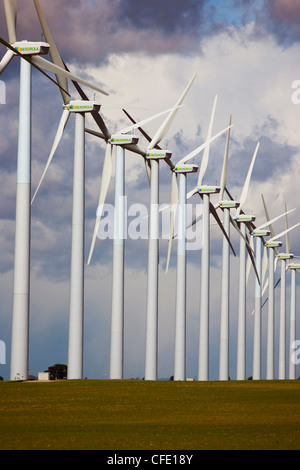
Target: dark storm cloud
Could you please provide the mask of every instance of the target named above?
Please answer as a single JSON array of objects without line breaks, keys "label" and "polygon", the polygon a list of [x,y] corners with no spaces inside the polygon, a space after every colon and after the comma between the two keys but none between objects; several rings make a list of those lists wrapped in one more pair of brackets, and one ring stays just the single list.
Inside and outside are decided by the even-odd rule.
[{"label": "dark storm cloud", "polygon": [[[227,30],[230,35],[228,25],[238,26],[255,20],[257,34],[264,30],[271,31],[281,43],[291,43],[300,39],[300,3],[292,0],[266,0],[262,2],[245,0],[240,1],[234,0],[219,3],[213,0],[98,0],[94,2],[81,0],[50,1],[40,0],[40,4],[59,50],[65,60],[99,64],[107,59],[109,54],[142,51],[152,55],[162,53],[190,53],[201,49],[201,40],[206,37]],[[29,0],[18,1],[17,33],[18,39],[38,40],[42,39],[42,32],[33,2]],[[3,5],[1,3],[0,26],[1,36],[8,40]]]},{"label": "dark storm cloud", "polygon": [[[237,184],[243,184],[247,174],[254,150],[258,141],[260,145],[255,162],[251,180],[263,183],[267,179],[273,178],[274,182],[279,181],[279,177],[290,168],[293,157],[297,156],[298,149],[286,143],[279,143],[275,142],[269,137],[265,135],[261,135],[259,139],[256,141],[251,138],[246,139],[240,147],[233,153],[229,164],[230,168],[230,183],[235,186]],[[240,175],[243,175],[242,180]]]},{"label": "dark storm cloud", "polygon": [[262,34],[263,31],[272,33],[276,38],[279,43],[288,46],[300,40],[300,3],[296,0],[264,0],[260,1],[244,0],[233,0],[233,4],[234,8],[242,8],[243,14],[242,22],[246,22],[254,20],[256,24],[256,34]]},{"label": "dark storm cloud", "polygon": [[179,31],[183,33],[191,34],[199,31],[200,25],[204,22],[203,7],[206,2],[197,0],[144,0],[140,1],[132,0],[126,0],[119,3],[119,13],[120,17],[133,27],[139,29],[163,30],[165,34],[171,34]]},{"label": "dark storm cloud", "polygon": [[[170,52],[185,53],[199,47],[199,40],[212,31],[216,32],[222,27],[220,22],[214,20],[215,7],[206,0],[155,0],[149,1],[125,0],[98,0],[94,2],[81,0],[71,1],[52,0],[51,2],[40,0],[40,4],[57,46],[64,59],[74,61],[99,63],[106,60],[107,56],[112,53],[131,52],[135,50],[153,54]],[[29,0],[18,2],[17,31],[18,39],[38,40],[42,39],[42,30],[33,3]],[[5,22],[5,14],[0,14],[0,21],[1,36],[7,39],[7,30]]]},{"label": "dark storm cloud", "polygon": [[285,43],[287,45],[300,40],[300,5],[299,1],[291,0],[266,0],[265,8],[265,12],[267,16],[266,22],[268,27],[281,43]]}]

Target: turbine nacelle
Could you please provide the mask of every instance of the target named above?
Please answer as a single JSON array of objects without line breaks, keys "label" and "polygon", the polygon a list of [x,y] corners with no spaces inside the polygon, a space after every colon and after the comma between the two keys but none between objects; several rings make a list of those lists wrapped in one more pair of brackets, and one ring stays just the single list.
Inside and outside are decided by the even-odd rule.
[{"label": "turbine nacelle", "polygon": [[288,264],[288,269],[299,270],[300,268],[300,263],[292,263]]},{"label": "turbine nacelle", "polygon": [[79,112],[81,113],[86,112],[99,111],[101,106],[100,104],[94,101],[92,101],[86,100],[88,101],[81,100],[78,100],[74,101],[70,101],[70,103],[64,105],[63,108],[68,111],[71,112]]},{"label": "turbine nacelle", "polygon": [[146,152],[146,158],[149,159],[170,159],[172,155],[172,152],[168,150],[162,150],[152,149]]},{"label": "turbine nacelle", "polygon": [[137,144],[139,140],[139,139],[137,136],[129,134],[115,134],[111,136],[110,143],[113,145],[122,145]]},{"label": "turbine nacelle", "polygon": [[199,193],[200,194],[214,194],[219,193],[221,189],[219,186],[209,185],[205,185],[198,187],[197,190]]},{"label": "turbine nacelle", "polygon": [[255,216],[245,214],[241,214],[233,218],[238,222],[244,222],[242,223],[254,222],[256,218]]},{"label": "turbine nacelle", "polygon": [[236,201],[230,200],[222,200],[220,201],[219,202],[219,207],[222,208],[238,208],[240,205],[240,203]]},{"label": "turbine nacelle", "polygon": [[271,235],[271,231],[269,230],[254,230],[251,235],[254,237],[263,237]]},{"label": "turbine nacelle", "polygon": [[266,246],[264,247],[271,248],[275,248],[280,247],[282,246],[282,242],[280,241],[269,241],[264,244]]},{"label": "turbine nacelle", "polygon": [[291,259],[295,256],[291,253],[280,253],[277,255],[277,259],[282,260],[286,260]]},{"label": "turbine nacelle", "polygon": [[48,43],[44,42],[35,42],[25,40],[21,41],[18,41],[11,45],[18,52],[22,54],[23,55],[44,55],[48,54],[50,47]]},{"label": "turbine nacelle", "polygon": [[177,173],[194,173],[198,171],[198,165],[192,164],[179,164],[178,166],[176,165],[174,170],[176,174]]}]

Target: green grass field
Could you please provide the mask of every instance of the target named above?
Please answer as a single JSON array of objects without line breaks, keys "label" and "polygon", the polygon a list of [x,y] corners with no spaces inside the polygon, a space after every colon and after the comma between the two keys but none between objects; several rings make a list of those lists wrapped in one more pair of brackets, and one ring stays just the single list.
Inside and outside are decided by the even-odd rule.
[{"label": "green grass field", "polygon": [[37,449],[66,450],[230,450],[300,450],[300,381],[273,381],[185,382],[124,380],[120,381],[108,380],[65,380],[46,382],[0,382],[1,406],[0,419],[1,433],[0,450],[33,450]]}]

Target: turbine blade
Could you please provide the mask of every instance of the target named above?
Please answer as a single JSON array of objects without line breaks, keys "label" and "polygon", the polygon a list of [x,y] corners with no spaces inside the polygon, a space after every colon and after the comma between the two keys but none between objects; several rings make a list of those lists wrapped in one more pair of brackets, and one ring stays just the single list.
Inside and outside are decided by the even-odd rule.
[{"label": "turbine blade", "polygon": [[264,246],[262,262],[262,276],[261,283],[263,284],[265,277],[267,269],[268,263],[268,254],[267,250],[268,250],[266,246]]},{"label": "turbine blade", "polygon": [[198,193],[198,188],[196,187],[188,193],[187,194],[187,200],[195,194]]},{"label": "turbine blade", "polygon": [[213,204],[211,202],[209,203],[210,207],[210,211],[213,216],[221,229],[224,235],[227,240],[234,255],[235,257],[236,255],[235,251],[233,247],[226,231],[221,221]]},{"label": "turbine blade", "polygon": [[298,223],[293,226],[285,230],[279,234],[269,240],[269,241],[273,241],[281,237],[289,232],[295,228],[300,225],[300,223]]},{"label": "turbine blade", "polygon": [[[230,135],[231,127],[229,127],[227,134],[226,144],[225,149],[223,164],[221,176],[220,181],[220,187],[219,200],[220,202],[223,198],[224,192],[227,182],[227,177],[228,161],[229,147]],[[230,114],[229,122],[229,126],[231,126],[232,119]]]},{"label": "turbine blade", "polygon": [[[262,296],[263,294],[263,292],[264,294],[268,285],[268,280],[267,280],[265,285],[262,291]],[[274,291],[281,281],[281,278],[279,278],[275,284],[274,287]],[[264,306],[268,301],[268,296],[264,301],[261,306],[262,309]],[[254,309],[252,312],[252,316],[254,313]]]},{"label": "turbine blade", "polygon": [[0,74],[2,74],[2,73],[10,62],[14,56],[14,54],[10,49],[8,50],[7,50],[2,59],[0,63]]},{"label": "turbine blade", "polygon": [[[261,194],[262,198],[267,221],[268,220],[270,220],[269,214],[266,206],[265,200],[263,194],[262,195]],[[271,233],[272,237],[275,237],[275,232],[272,224],[269,224],[269,226]]]},{"label": "turbine blade", "polygon": [[4,0],[4,5],[6,20],[8,33],[9,41],[12,44],[16,42],[17,40],[16,28],[17,14],[17,5],[16,0]]},{"label": "turbine blade", "polygon": [[179,108],[182,106],[177,106],[176,108],[172,108],[164,111],[152,116],[145,119],[141,121],[123,129],[119,131],[118,132],[118,133],[125,134],[132,131],[161,116],[177,108]]},{"label": "turbine blade", "polygon": [[108,96],[108,93],[101,89],[97,86],[83,79],[82,79],[60,67],[59,67],[45,59],[39,56],[32,56],[31,60],[34,64],[47,71],[50,72],[54,73],[56,75],[60,75],[67,78],[71,80],[74,80],[107,96]]},{"label": "turbine blade", "polygon": [[178,110],[178,106],[182,105],[183,101],[196,77],[197,74],[194,74],[194,75],[186,88],[176,103],[173,110],[172,110],[163,123],[157,131],[150,143],[148,147],[149,150],[155,148],[156,145],[164,138],[168,131],[175,117]]},{"label": "turbine blade", "polygon": [[[208,144],[205,148],[199,171],[198,181],[197,185],[199,188],[202,184],[205,173],[207,168],[209,157],[210,144]],[[215,112],[217,101],[217,96],[215,96],[209,124],[206,141],[209,141],[211,138],[213,124]]]},{"label": "turbine blade", "polygon": [[197,217],[188,225],[187,226],[186,228],[188,229],[190,228],[197,223],[203,218],[203,214],[202,214]]},{"label": "turbine blade", "polygon": [[[43,13],[38,0],[34,0],[35,7],[38,15],[39,19],[46,41],[50,46],[49,54],[53,63],[63,69],[64,68],[64,64],[60,55],[57,48]],[[68,86],[68,80],[64,77],[58,74],[56,76],[58,82],[61,87],[61,92],[64,104],[68,104],[70,100]],[[64,91],[66,89],[67,93]]]},{"label": "turbine blade", "polygon": [[[289,234],[287,231],[286,238],[286,249],[287,253],[291,253],[291,252],[290,249],[291,251],[290,240]],[[287,206],[285,202],[285,209],[286,213],[285,217],[286,229],[288,229],[288,225],[287,210]]]},{"label": "turbine blade", "polygon": [[87,132],[87,133],[95,136],[105,140],[105,138],[104,134],[98,132],[88,128],[85,128],[85,132]]},{"label": "turbine blade", "polygon": [[105,201],[112,173],[112,146],[107,143],[106,148],[104,162],[103,167],[100,193],[98,206],[94,230],[88,259],[87,263],[89,266],[93,253],[96,239],[100,221],[102,214]]},{"label": "turbine blade", "polygon": [[175,172],[172,172],[171,196],[170,215],[170,229],[168,246],[168,250],[166,268],[166,274],[168,271],[171,252],[173,235],[174,231],[175,218],[177,209],[178,199],[178,191],[177,176]]},{"label": "turbine blade", "polygon": [[294,211],[295,209],[296,208],[292,209],[285,213],[281,214],[281,215],[274,218],[270,220],[256,228],[258,230],[262,229],[268,226],[282,217],[289,213]]},{"label": "turbine blade", "polygon": [[[263,194],[261,195],[265,211],[267,221],[268,220],[270,219],[266,205]],[[275,237],[275,232],[272,224],[270,224],[269,227],[271,232],[271,236],[274,237]],[[277,247],[274,247],[276,255],[280,254],[279,253],[279,251]]]},{"label": "turbine blade", "polygon": [[51,162],[55,152],[63,134],[63,132],[68,121],[70,114],[71,113],[67,110],[63,110],[63,111],[59,125],[57,131],[52,147],[48,160],[40,180],[36,190],[32,199],[31,204],[32,204],[40,187],[43,180]]},{"label": "turbine blade", "polygon": [[240,206],[237,208],[236,215],[240,214],[241,209],[245,202],[247,197],[249,186],[253,168],[257,154],[259,147],[260,144],[258,143],[255,149],[250,165],[244,184],[240,199]]},{"label": "turbine blade", "polygon": [[256,277],[258,281],[259,285],[261,285],[261,281],[259,277],[259,275],[257,271],[255,260],[253,253],[254,251],[254,240],[252,235],[250,235],[250,243],[248,244],[247,242],[246,247],[246,248],[248,252],[248,256],[246,274],[246,283],[248,282],[250,271],[251,265],[251,263],[253,267],[255,272]]},{"label": "turbine blade", "polygon": [[144,161],[145,163],[145,167],[147,175],[149,186],[151,182],[151,163],[149,159],[148,161],[145,157]]},{"label": "turbine blade", "polygon": [[[138,129],[149,143],[152,139],[151,138],[141,127],[138,127]],[[136,122],[129,114],[124,108],[123,111],[130,120],[135,124]],[[158,145],[156,145],[155,148],[160,149],[162,148]]]},{"label": "turbine blade", "polygon": [[[221,131],[208,140],[204,143],[202,144],[186,156],[177,163],[178,165],[186,163],[186,162],[194,157],[204,149],[205,149],[207,145],[208,145],[225,132],[230,128],[228,127],[227,127]],[[232,126],[233,125],[229,126],[232,127]]]},{"label": "turbine blade", "polygon": [[278,261],[278,257],[276,255],[274,265],[274,273],[275,273],[277,266]]}]

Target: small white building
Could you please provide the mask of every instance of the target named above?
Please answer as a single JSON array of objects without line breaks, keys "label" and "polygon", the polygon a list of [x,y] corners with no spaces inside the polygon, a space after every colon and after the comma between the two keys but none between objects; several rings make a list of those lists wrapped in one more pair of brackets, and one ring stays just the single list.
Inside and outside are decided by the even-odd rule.
[{"label": "small white building", "polygon": [[50,379],[50,372],[39,372],[38,375],[38,380],[41,381],[49,381]]}]

